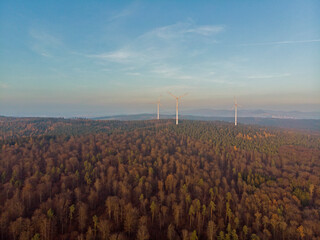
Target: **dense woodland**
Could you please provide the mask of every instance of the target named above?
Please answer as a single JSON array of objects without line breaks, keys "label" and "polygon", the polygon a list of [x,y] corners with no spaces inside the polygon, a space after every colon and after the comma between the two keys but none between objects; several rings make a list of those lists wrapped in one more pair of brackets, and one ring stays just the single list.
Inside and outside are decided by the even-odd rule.
[{"label": "dense woodland", "polygon": [[183,121],[177,127],[172,120],[127,122],[53,119],[28,119],[0,118],[0,239],[28,240],[77,239],[97,240],[102,239],[136,239],[140,240],[155,239],[184,240],[211,239],[320,239],[320,132],[308,133],[246,125],[234,126],[228,123],[218,122]]}]

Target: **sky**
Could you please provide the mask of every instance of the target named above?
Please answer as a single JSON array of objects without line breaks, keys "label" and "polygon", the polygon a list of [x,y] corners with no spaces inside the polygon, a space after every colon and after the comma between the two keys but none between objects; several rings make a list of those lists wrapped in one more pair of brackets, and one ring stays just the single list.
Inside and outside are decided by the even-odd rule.
[{"label": "sky", "polygon": [[156,111],[156,102],[160,96],[163,105],[160,111],[174,114],[175,100],[168,94],[169,90],[175,95],[189,94],[181,100],[180,107],[183,114],[183,109],[232,109],[234,95],[244,109],[260,109],[296,111],[320,111],[320,1],[303,0],[217,1],[57,1],[28,1],[2,0],[0,6],[0,115],[13,116],[45,116],[82,117],[140,113],[151,113]]}]

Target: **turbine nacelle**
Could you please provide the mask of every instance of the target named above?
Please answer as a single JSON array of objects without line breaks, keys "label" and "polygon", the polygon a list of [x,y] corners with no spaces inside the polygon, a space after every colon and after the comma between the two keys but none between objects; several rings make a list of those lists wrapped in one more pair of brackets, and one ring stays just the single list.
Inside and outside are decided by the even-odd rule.
[{"label": "turbine nacelle", "polygon": [[189,94],[187,93],[186,93],[180,96],[176,96],[174,95],[170,92],[167,93],[169,94],[177,100],[179,100],[183,97],[187,95]]}]

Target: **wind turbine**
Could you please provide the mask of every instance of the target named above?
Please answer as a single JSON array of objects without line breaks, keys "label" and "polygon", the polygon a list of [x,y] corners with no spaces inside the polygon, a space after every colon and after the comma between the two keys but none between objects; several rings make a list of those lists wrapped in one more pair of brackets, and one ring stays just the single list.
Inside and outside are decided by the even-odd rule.
[{"label": "wind turbine", "polygon": [[178,97],[169,92],[168,92],[170,95],[176,99],[176,125],[178,125],[178,110],[179,100],[183,97],[187,95],[187,93],[185,93],[185,94]]},{"label": "wind turbine", "polygon": [[236,99],[234,96],[234,103],[235,117],[235,126],[237,126],[237,111],[238,107],[240,107],[240,104],[239,106]]},{"label": "wind turbine", "polygon": [[159,96],[157,103],[157,120],[161,119],[160,118],[160,104],[162,107],[162,104],[160,102],[160,98]]}]

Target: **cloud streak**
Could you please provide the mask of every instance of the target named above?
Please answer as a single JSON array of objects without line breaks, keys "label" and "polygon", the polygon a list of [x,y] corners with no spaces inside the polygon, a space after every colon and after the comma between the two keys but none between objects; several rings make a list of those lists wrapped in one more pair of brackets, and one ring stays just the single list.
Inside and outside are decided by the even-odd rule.
[{"label": "cloud streak", "polygon": [[153,29],[143,34],[132,40],[126,45],[113,51],[106,52],[95,54],[87,54],[86,56],[93,58],[101,59],[112,62],[123,63],[127,63],[130,61],[149,61],[158,60],[164,58],[168,58],[178,51],[181,53],[184,48],[179,42],[184,42],[184,46],[187,46],[191,41],[195,40],[202,41],[198,37],[211,38],[224,30],[224,26],[207,25],[201,26],[197,26],[191,22],[181,23],[174,24]]},{"label": "cloud streak", "polygon": [[[104,62],[107,68],[117,68],[124,73],[128,75],[132,75],[125,70],[130,66],[130,72],[143,72],[143,75],[150,75],[161,78],[190,81],[198,81],[199,75],[203,75],[206,71],[202,69],[200,74],[191,71],[178,59],[183,59],[187,57],[192,58],[198,57],[205,53],[207,48],[216,42],[216,36],[225,30],[225,26],[219,25],[197,25],[193,21],[180,22],[170,25],[155,28],[150,30],[131,40],[127,43],[117,49],[110,51],[93,54],[87,54],[84,56]],[[212,78],[211,69],[205,77]],[[199,57],[199,64],[201,64],[202,59]]]},{"label": "cloud streak", "polygon": [[[243,75],[239,66],[240,60],[231,58],[221,61],[216,61],[213,54],[209,59],[204,57],[208,51],[214,51],[213,48],[217,41],[218,35],[224,32],[226,28],[224,25],[198,25],[191,21],[187,21],[160,27],[154,28],[130,40],[130,42],[110,51],[93,54],[81,54],[87,57],[97,60],[99,65],[103,65],[102,71],[106,68],[116,72],[118,76],[130,76],[130,79],[135,79],[139,81],[147,80],[149,84],[165,84],[170,86],[174,83],[184,85],[197,86],[202,83],[208,86],[214,84],[219,86],[226,85],[237,84],[230,76],[235,72],[239,75]],[[187,61],[193,61],[192,65]]]},{"label": "cloud streak", "polygon": [[34,30],[36,29],[32,29],[28,32],[31,38],[30,48],[35,52],[40,55],[44,57],[52,57],[54,51],[55,53],[56,49],[62,47],[63,45],[62,41],[58,38],[44,31]]},{"label": "cloud streak", "polygon": [[278,78],[291,76],[291,74],[287,73],[283,73],[285,74],[279,74],[263,75],[255,75],[249,76],[246,78],[251,79],[267,79]]},{"label": "cloud streak", "polygon": [[139,6],[137,2],[133,2],[135,3],[131,4],[124,8],[120,11],[112,15],[109,19],[110,22],[126,18],[134,14],[137,10]]},{"label": "cloud streak", "polygon": [[309,40],[305,40],[291,41],[282,41],[268,42],[256,43],[240,44],[240,46],[256,46],[271,45],[275,45],[288,44],[292,44],[307,43],[320,42],[320,39],[313,39]]},{"label": "cloud streak", "polygon": [[127,62],[131,60],[129,59],[139,58],[138,54],[130,50],[122,49],[121,49],[114,51],[105,53],[89,55],[85,55],[88,57],[95,58],[108,61],[119,63],[129,63]]},{"label": "cloud streak", "polygon": [[156,28],[146,33],[139,37],[139,39],[144,39],[157,38],[161,40],[188,40],[188,37],[197,37],[201,36],[205,37],[209,37],[219,33],[225,30],[225,27],[221,25],[204,25],[198,26],[191,22],[178,22],[178,23],[161,27]]}]

